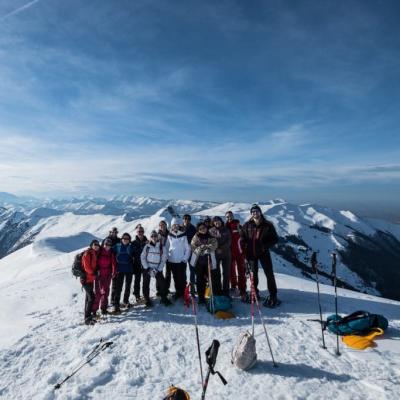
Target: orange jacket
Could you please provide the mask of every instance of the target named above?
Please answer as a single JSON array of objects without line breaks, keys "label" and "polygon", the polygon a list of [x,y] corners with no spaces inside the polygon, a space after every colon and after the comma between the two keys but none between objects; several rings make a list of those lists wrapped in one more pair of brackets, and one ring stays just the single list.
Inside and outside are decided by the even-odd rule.
[{"label": "orange jacket", "polygon": [[97,255],[96,251],[92,249],[89,249],[84,252],[82,259],[82,266],[86,273],[86,283],[93,283],[96,277],[97,265]]}]

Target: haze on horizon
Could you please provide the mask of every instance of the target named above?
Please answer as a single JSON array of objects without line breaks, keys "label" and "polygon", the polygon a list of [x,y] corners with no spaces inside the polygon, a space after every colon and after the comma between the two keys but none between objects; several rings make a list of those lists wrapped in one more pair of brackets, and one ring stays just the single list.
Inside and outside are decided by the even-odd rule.
[{"label": "haze on horizon", "polygon": [[400,28],[398,22],[400,3],[396,1],[310,1],[286,2],[277,0],[246,2],[179,1],[113,2],[102,0],[55,2],[51,0],[4,0],[0,8],[0,191],[23,195],[62,197],[84,195],[142,194],[162,198],[180,198],[225,201],[264,201],[278,197],[294,203],[312,202],[396,220],[400,220],[400,136],[398,131],[400,124]]}]

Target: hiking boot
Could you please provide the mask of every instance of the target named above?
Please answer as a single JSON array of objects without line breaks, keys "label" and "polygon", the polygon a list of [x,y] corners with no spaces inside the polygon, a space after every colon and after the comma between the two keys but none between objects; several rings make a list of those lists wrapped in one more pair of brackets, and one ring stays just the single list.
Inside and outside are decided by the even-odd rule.
[{"label": "hiking boot", "polygon": [[122,307],[128,309],[130,309],[133,305],[131,303],[127,302],[125,304],[125,302],[121,304]]},{"label": "hiking boot", "polygon": [[136,304],[141,304],[143,301],[143,299],[139,296],[134,297],[136,298]]},{"label": "hiking boot", "polygon": [[91,317],[87,317],[89,318],[86,318],[84,322],[86,326],[87,325],[95,325],[96,321],[96,320]]},{"label": "hiking boot", "polygon": [[164,306],[168,306],[172,305],[172,302],[167,298],[163,298],[165,299],[161,299],[160,303],[166,305]]},{"label": "hiking boot", "polygon": [[277,296],[273,296],[271,295],[267,297],[263,304],[265,307],[274,308],[280,304],[280,302],[277,298]]},{"label": "hiking boot", "polygon": [[150,308],[153,307],[153,302],[149,299],[145,301],[145,306],[146,308]]},{"label": "hiking boot", "polygon": [[111,315],[112,314],[114,315],[121,314],[121,311],[119,306],[114,306],[111,311]]},{"label": "hiking boot", "polygon": [[109,314],[108,310],[106,309],[101,309],[101,315],[104,316]]}]

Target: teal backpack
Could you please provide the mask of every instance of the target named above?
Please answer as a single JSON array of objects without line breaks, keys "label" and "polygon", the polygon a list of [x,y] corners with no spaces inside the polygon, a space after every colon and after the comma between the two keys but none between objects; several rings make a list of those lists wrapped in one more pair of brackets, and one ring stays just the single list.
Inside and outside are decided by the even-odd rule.
[{"label": "teal backpack", "polygon": [[232,307],[232,303],[229,297],[225,296],[213,296],[213,300],[214,310],[212,310],[212,306],[211,297],[207,299],[206,303],[207,309],[210,313],[215,313],[219,311],[227,311],[231,309]]},{"label": "teal backpack", "polygon": [[384,316],[377,314],[372,314],[366,311],[357,311],[343,318],[336,314],[330,315],[324,325],[324,330],[327,329],[334,334],[345,335],[350,335],[365,334],[371,331],[372,328],[379,328],[386,330],[388,326],[388,320]]}]

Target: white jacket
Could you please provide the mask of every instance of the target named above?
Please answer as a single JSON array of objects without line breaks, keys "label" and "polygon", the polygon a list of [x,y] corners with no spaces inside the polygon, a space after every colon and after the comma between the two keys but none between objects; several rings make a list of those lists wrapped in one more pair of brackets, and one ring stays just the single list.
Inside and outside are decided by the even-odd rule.
[{"label": "white jacket", "polygon": [[191,253],[191,249],[187,240],[187,236],[184,232],[178,231],[179,233],[169,232],[166,242],[167,260],[172,263],[186,263],[189,258]]},{"label": "white jacket", "polygon": [[145,245],[141,254],[141,263],[144,269],[149,269],[162,272],[167,258],[167,253],[165,248],[159,240],[155,245],[151,242]]}]

